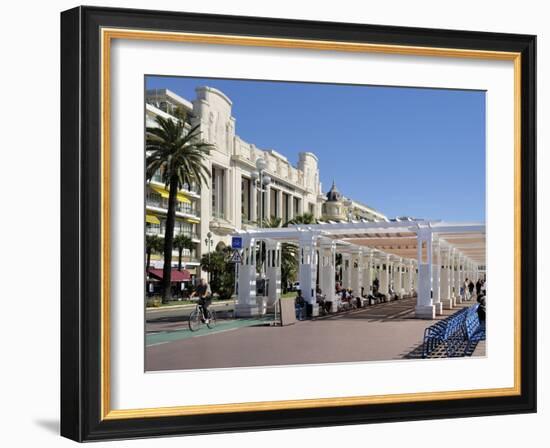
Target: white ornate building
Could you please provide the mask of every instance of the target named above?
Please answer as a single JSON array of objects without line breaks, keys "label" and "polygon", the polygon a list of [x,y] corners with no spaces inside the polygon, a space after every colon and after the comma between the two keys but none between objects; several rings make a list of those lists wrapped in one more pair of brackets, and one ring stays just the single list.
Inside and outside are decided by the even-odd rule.
[{"label": "white ornate building", "polygon": [[322,206],[322,219],[326,221],[345,221],[356,220],[379,221],[387,221],[386,216],[372,208],[366,205],[343,196],[338,190],[334,181],[332,187],[326,195],[326,200]]},{"label": "white ornate building", "polygon": [[[231,244],[229,234],[242,229],[252,228],[263,218],[277,217],[286,223],[295,216],[308,212],[320,219],[322,215],[322,206],[326,199],[322,193],[317,156],[311,152],[301,152],[295,166],[285,156],[272,149],[261,149],[239,137],[236,133],[236,121],[232,114],[232,101],[221,91],[208,87],[198,87],[196,91],[196,98],[191,102],[166,89],[147,90],[146,95],[146,126],[155,126],[155,116],[174,117],[179,109],[192,115],[192,124],[199,123],[203,138],[214,146],[207,161],[212,176],[210,182],[199,190],[191,186],[178,194],[178,207],[176,233],[185,233],[192,236],[198,248],[194,251],[185,253],[184,264],[195,274],[199,274],[197,267],[201,255],[221,245]],[[163,235],[167,197],[162,185],[154,179],[148,187],[146,204],[147,216],[147,232]],[[261,196],[257,177],[256,160],[262,157],[266,162],[265,172],[271,180]],[[153,257],[155,266],[161,266],[160,257]],[[210,234],[210,241],[206,238]]]}]

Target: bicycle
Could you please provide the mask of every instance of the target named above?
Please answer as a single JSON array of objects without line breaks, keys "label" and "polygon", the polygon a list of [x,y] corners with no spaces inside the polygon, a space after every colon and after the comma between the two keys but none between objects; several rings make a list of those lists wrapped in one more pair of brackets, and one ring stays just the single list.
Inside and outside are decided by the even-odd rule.
[{"label": "bicycle", "polygon": [[216,325],[216,315],[215,310],[207,309],[208,317],[204,316],[204,310],[203,306],[198,302],[194,311],[190,314],[189,319],[189,329],[194,332],[198,330],[205,323],[209,329],[213,329]]}]

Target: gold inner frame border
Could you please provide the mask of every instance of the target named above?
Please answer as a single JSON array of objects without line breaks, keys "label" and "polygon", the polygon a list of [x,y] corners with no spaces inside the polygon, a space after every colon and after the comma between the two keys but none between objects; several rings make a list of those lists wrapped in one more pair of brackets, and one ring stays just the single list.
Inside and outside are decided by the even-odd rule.
[{"label": "gold inner frame border", "polygon": [[[512,396],[521,394],[521,195],[521,53],[463,49],[314,40],[271,38],[209,34],[152,31],[135,29],[101,28],[101,236],[101,337],[100,341],[101,357],[101,420],[107,420],[225,413],[361,405]],[[110,164],[110,52],[112,39],[122,39],[263,47],[371,53],[513,61],[514,65],[514,278],[514,387],[505,388],[397,394],[273,401],[126,409],[111,409],[110,364]]]}]

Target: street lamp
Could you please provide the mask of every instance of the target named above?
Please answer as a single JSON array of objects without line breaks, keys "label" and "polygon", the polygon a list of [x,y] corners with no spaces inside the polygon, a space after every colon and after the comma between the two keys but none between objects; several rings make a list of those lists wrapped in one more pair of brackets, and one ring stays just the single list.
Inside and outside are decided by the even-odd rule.
[{"label": "street lamp", "polygon": [[211,268],[210,255],[211,247],[213,243],[212,237],[212,233],[210,231],[206,234],[207,238],[205,238],[205,244],[207,245],[208,255],[208,266],[209,264],[208,273],[208,281],[210,284],[211,276]]},{"label": "street lamp", "polygon": [[[262,228],[264,221],[264,193],[267,192],[266,187],[270,184],[272,179],[266,172],[267,162],[264,158],[260,157],[256,159],[256,171],[251,172],[251,179],[254,184],[259,188],[260,195],[259,206],[259,227]],[[265,265],[263,261],[262,261],[260,271],[261,278],[264,276],[264,271]],[[260,249],[259,257],[261,261],[262,259],[262,253],[263,243],[260,242],[259,251]],[[269,215],[269,211],[267,211],[268,217]]]},{"label": "street lamp", "polygon": [[265,188],[271,183],[271,177],[265,173],[267,165],[266,159],[259,157],[256,161],[256,171],[252,172],[251,175],[252,181],[259,186],[260,196],[259,206],[260,212],[259,227],[262,228],[264,219],[264,206],[263,193],[267,191]]}]

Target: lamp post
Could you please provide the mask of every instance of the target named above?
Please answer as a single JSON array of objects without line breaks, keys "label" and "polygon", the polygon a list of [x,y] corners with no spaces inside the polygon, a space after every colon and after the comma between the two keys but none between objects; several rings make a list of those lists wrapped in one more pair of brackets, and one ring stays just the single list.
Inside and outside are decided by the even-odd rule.
[{"label": "lamp post", "polygon": [[210,254],[211,250],[211,246],[213,242],[212,237],[212,233],[209,231],[206,236],[205,241],[206,246],[207,244],[208,256],[208,263],[209,267],[208,272],[208,283],[210,283],[211,277],[211,259]]},{"label": "lamp post", "polygon": [[[251,177],[254,183],[259,189],[260,194],[259,207],[259,220],[258,227],[261,228],[263,227],[264,219],[264,192],[268,192],[266,188],[271,182],[271,178],[266,172],[267,163],[265,159],[260,156],[256,161],[256,171],[251,172]],[[260,275],[263,279],[264,276],[264,270],[265,266],[263,260],[261,264]],[[260,242],[260,248],[259,259],[262,260],[262,251],[263,243]],[[267,211],[267,215],[269,216],[269,211]]]},{"label": "lamp post", "polygon": [[262,228],[264,219],[264,192],[268,191],[265,189],[271,182],[271,177],[266,173],[267,161],[261,157],[256,160],[256,171],[251,172],[251,176],[254,183],[259,187],[260,195],[259,207],[260,211],[259,227]]}]

